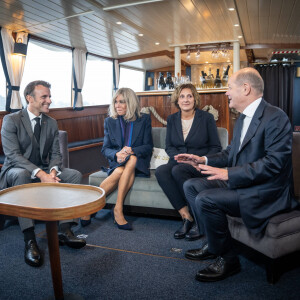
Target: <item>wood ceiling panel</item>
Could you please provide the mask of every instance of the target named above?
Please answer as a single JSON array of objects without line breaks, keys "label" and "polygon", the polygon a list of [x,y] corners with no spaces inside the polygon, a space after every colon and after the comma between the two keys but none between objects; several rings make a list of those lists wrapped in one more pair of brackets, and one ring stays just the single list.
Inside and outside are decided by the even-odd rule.
[{"label": "wood ceiling panel", "polygon": [[272,3],[270,7],[270,13],[269,26],[269,30],[268,35],[272,42],[272,43],[276,43],[277,40],[278,42],[277,33],[277,29],[279,25],[280,14],[282,9],[283,9],[284,1],[282,0],[272,0]]},{"label": "wood ceiling panel", "polygon": [[259,16],[258,14],[259,21],[258,19],[259,25],[259,41],[267,41],[267,43],[271,43],[272,42],[270,38],[269,40],[268,34],[269,30],[270,10],[271,0],[262,0],[264,1],[259,1],[258,6],[259,4]]},{"label": "wood ceiling panel", "polygon": [[258,20],[259,12],[259,6],[258,4],[259,0],[247,0],[246,3],[247,10],[249,18],[249,22],[251,25],[251,29],[252,43],[259,43],[259,18]]},{"label": "wood ceiling panel", "polygon": [[246,1],[248,0],[240,0],[236,2],[240,21],[244,36],[245,43],[252,44],[253,42],[253,40],[251,30],[248,13],[247,3]]},{"label": "wood ceiling panel", "polygon": [[286,30],[286,33],[290,35],[291,41],[291,43],[295,43],[300,42],[300,20],[299,16],[300,8],[300,1],[298,0],[296,3],[294,8],[293,8],[290,20]]},{"label": "wood ceiling panel", "polygon": [[[285,43],[289,43],[290,41],[290,37],[288,33],[287,32],[287,28],[289,24],[290,20],[291,17],[295,8],[295,0],[284,0],[282,8],[280,14],[276,35],[276,39],[277,43],[280,37],[280,42]],[[299,10],[298,13],[298,19],[299,17]]]}]

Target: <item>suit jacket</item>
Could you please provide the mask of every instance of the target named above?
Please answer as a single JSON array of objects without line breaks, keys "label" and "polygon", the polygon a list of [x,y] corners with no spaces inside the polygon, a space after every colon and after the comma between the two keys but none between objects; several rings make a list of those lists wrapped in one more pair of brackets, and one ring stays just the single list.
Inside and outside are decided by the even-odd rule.
[{"label": "suit jacket", "polygon": [[171,161],[173,160],[175,155],[182,153],[189,153],[201,156],[211,153],[216,153],[222,150],[217,131],[216,123],[211,113],[196,109],[194,118],[192,126],[188,135],[185,141],[183,135],[181,119],[181,110],[167,117],[167,123],[166,146],[166,151],[169,156]]},{"label": "suit jacket", "polygon": [[28,114],[27,109],[24,109],[15,113],[9,114],[4,117],[1,132],[3,150],[6,157],[0,175],[0,188],[7,188],[6,173],[10,168],[22,168],[28,170],[30,173],[38,167],[47,167],[50,169],[55,166],[62,167],[62,160],[59,146],[58,129],[56,120],[46,115],[42,114],[40,141],[40,153],[42,162],[42,166],[37,166],[30,162],[29,159],[33,148],[33,144],[37,143],[35,139]]},{"label": "suit jacket", "polygon": [[219,167],[228,167],[228,185],[230,189],[235,189],[239,196],[239,202],[241,215],[244,222],[248,229],[254,233],[259,233],[264,229],[271,217],[281,212],[292,209],[298,205],[293,196],[292,157],[292,132],[291,125],[287,116],[283,111],[278,108],[273,106],[262,100],[255,113],[249,127],[239,151],[234,151],[239,141],[235,127],[232,142],[225,150],[217,154],[207,156],[209,165]]},{"label": "suit jacket", "polygon": [[[142,116],[134,121],[133,124],[132,138],[131,147],[133,151],[137,158],[136,171],[137,169],[136,176],[145,176],[149,177],[150,175],[149,167],[152,153],[153,146],[151,126],[151,120],[150,115],[146,114],[142,114]],[[120,151],[123,147],[122,143],[122,139],[121,128],[119,119],[114,119],[110,117],[105,119],[104,126],[104,141],[103,145],[102,150],[103,155],[108,159],[109,163],[108,176],[115,168],[120,166],[116,159],[116,153]]]}]

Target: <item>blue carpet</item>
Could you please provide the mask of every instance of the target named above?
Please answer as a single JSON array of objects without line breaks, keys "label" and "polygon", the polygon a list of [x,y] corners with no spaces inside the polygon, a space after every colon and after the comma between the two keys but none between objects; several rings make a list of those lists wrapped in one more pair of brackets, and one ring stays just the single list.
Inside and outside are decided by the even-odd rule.
[{"label": "blue carpet", "polygon": [[[91,225],[84,228],[79,226],[74,229],[75,233],[87,235],[87,247],[77,250],[66,247],[60,247],[61,263],[64,289],[65,293],[79,294],[86,299],[252,299],[300,299],[300,268],[295,268],[283,274],[276,286],[267,283],[263,263],[253,255],[240,255],[242,272],[223,281],[215,283],[199,283],[194,278],[196,272],[210,262],[193,262],[184,258],[184,252],[189,249],[201,247],[203,240],[191,242],[183,240],[175,240],[172,235],[180,225],[180,221],[145,217],[130,216],[126,217],[133,225],[134,231],[121,231],[113,224],[109,210],[101,210],[92,221]],[[45,257],[45,262],[41,268],[32,268],[24,263],[24,245],[23,238],[18,225],[10,226],[0,232],[0,299],[46,299],[53,295],[46,236],[44,223],[38,223],[36,229],[38,243]]]}]

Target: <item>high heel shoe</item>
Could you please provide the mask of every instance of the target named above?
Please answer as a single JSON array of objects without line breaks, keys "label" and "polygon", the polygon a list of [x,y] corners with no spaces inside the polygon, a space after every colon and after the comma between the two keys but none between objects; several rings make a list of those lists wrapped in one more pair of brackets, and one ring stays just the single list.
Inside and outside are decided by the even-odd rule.
[{"label": "high heel shoe", "polygon": [[114,214],[114,209],[112,209],[111,212],[112,217],[114,222],[114,224],[116,224],[119,229],[124,230],[131,230],[133,229],[131,224],[127,223],[123,225],[118,224],[115,219]]},{"label": "high heel shoe", "polygon": [[91,225],[91,219],[96,216],[96,213],[93,213],[90,217],[90,219],[88,220],[80,219],[81,226],[84,227],[89,225],[90,223]]}]

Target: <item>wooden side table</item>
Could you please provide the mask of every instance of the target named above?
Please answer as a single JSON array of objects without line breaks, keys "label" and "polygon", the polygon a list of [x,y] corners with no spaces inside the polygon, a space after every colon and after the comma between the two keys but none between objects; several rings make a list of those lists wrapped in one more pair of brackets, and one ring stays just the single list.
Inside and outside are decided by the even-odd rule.
[{"label": "wooden side table", "polygon": [[46,221],[46,227],[53,285],[54,291],[55,299],[59,300],[64,299],[62,279],[60,259],[57,225],[57,221],[77,218],[97,212],[105,206],[105,194],[104,190],[98,187],[83,185],[56,183],[32,183],[8,188],[0,191],[0,214]]}]

